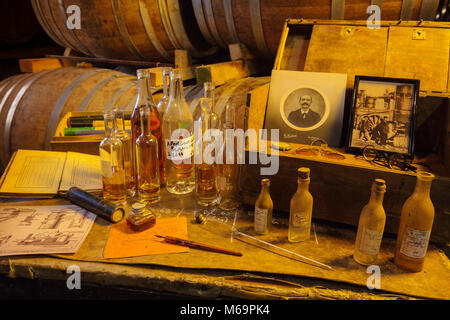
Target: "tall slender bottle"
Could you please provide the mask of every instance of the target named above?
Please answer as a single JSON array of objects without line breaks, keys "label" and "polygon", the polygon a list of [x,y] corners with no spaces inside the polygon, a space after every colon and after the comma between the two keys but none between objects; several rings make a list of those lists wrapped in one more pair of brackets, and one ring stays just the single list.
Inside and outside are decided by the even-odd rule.
[{"label": "tall slender bottle", "polygon": [[383,207],[383,201],[386,190],[386,185],[384,180],[376,178],[372,185],[371,196],[367,205],[362,209],[359,221],[353,257],[355,261],[363,265],[371,265],[376,263],[381,243],[385,225],[386,217],[385,211]]},{"label": "tall slender bottle", "polygon": [[170,74],[172,70],[172,68],[168,67],[164,67],[163,69],[162,67],[163,87],[163,97],[158,103],[157,108],[160,115],[161,119],[163,119],[165,111],[166,111],[169,101],[170,97]]},{"label": "tall slender bottle", "polygon": [[155,136],[151,132],[151,109],[147,106],[140,107],[141,130],[141,134],[136,141],[136,153],[137,175],[137,188],[139,199],[139,201],[147,203],[154,203],[160,201],[159,161],[158,154],[158,142]]},{"label": "tall slender bottle", "polygon": [[150,107],[151,113],[151,131],[158,141],[159,147],[159,157],[160,161],[159,165],[160,175],[160,181],[162,185],[165,180],[165,171],[163,159],[163,142],[162,135],[161,118],[154,102],[151,90],[150,73],[148,69],[137,69],[138,85],[138,96],[137,101],[131,116],[131,124],[133,147],[133,181],[135,185],[137,185],[136,152],[136,141],[141,134],[140,107],[145,106]]},{"label": "tall slender bottle", "polygon": [[288,236],[288,240],[291,242],[299,242],[307,240],[310,238],[311,223],[313,204],[313,197],[309,191],[310,177],[310,168],[298,168],[298,187],[296,192],[290,202],[290,214]]},{"label": "tall slender bottle", "polygon": [[219,123],[219,118],[216,112],[215,97],[215,84],[212,82],[205,82],[204,85],[204,98],[208,99],[211,107],[211,128],[215,129],[219,129],[220,124]]},{"label": "tall slender bottle", "polygon": [[273,206],[273,202],[270,195],[270,179],[263,179],[261,182],[261,192],[255,203],[254,222],[254,228],[256,233],[260,235],[264,235],[269,233],[271,229],[272,224]]},{"label": "tall slender bottle", "polygon": [[166,188],[170,193],[177,194],[186,194],[191,192],[195,189],[194,158],[194,127],[192,114],[184,98],[183,90],[182,71],[179,69],[173,69],[171,73],[170,96],[169,103],[165,112],[163,120],[163,130],[165,154],[166,184]]},{"label": "tall slender bottle", "polygon": [[200,99],[200,104],[202,112],[199,125],[201,125],[201,137],[196,137],[195,153],[196,153],[195,173],[196,183],[196,195],[198,204],[204,206],[214,206],[218,201],[218,191],[216,181],[216,170],[215,157],[212,138],[210,133],[211,125],[211,113],[210,100],[203,98]]},{"label": "tall slender bottle", "polygon": [[423,268],[425,258],[428,246],[433,223],[434,219],[435,211],[430,195],[431,184],[435,177],[433,174],[426,172],[418,172],[416,186],[412,195],[407,199],[402,208],[400,223],[398,232],[394,262],[399,267],[406,270],[414,272],[420,272]]},{"label": "tall slender bottle", "polygon": [[123,152],[124,164],[126,179],[126,184],[127,192],[128,196],[133,197],[135,194],[135,186],[133,185],[133,181],[132,174],[133,176],[132,167],[132,138],[130,133],[126,129],[125,124],[125,120],[124,109],[120,110],[117,108],[114,109],[116,116],[117,126],[116,135],[121,141],[123,145]]},{"label": "tall slender bottle", "polygon": [[223,140],[216,157],[217,181],[220,196],[219,205],[220,209],[228,211],[236,209],[239,207],[239,196],[238,192],[241,168],[237,146],[236,139],[234,136],[234,108],[228,103],[225,110],[225,120],[222,129]]},{"label": "tall slender bottle", "polygon": [[127,194],[125,168],[123,156],[123,145],[120,139],[116,136],[117,124],[114,110],[109,110],[104,112],[105,130],[105,137],[100,144],[99,149],[102,171],[103,193],[103,198],[108,201],[119,203],[125,202],[127,198]]}]

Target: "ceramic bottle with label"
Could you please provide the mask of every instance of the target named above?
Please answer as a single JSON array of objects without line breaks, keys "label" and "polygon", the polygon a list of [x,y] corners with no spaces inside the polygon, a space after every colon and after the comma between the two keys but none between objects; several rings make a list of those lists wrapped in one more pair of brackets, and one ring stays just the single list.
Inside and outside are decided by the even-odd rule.
[{"label": "ceramic bottle with label", "polygon": [[261,182],[261,192],[255,203],[254,222],[254,228],[256,233],[260,235],[264,235],[269,233],[271,229],[272,222],[273,206],[273,202],[270,195],[270,179],[263,179]]},{"label": "ceramic bottle with label", "polygon": [[290,204],[290,214],[288,236],[289,242],[299,242],[307,240],[310,238],[311,223],[313,204],[313,197],[309,191],[310,177],[310,168],[298,168],[298,186],[297,191],[292,198]]},{"label": "ceramic bottle with label", "polygon": [[430,197],[431,184],[435,177],[433,174],[426,172],[418,172],[416,185],[413,194],[407,199],[402,208],[400,223],[398,232],[394,262],[400,268],[413,272],[420,272],[423,268],[425,257],[427,250],[435,213],[434,207]]},{"label": "ceramic bottle with label", "polygon": [[358,229],[355,243],[355,247],[353,257],[355,261],[363,265],[371,265],[376,262],[380,248],[385,225],[386,217],[385,211],[383,207],[383,201],[386,190],[386,184],[384,180],[376,178],[372,185],[371,197],[367,205],[362,210],[359,220]]},{"label": "ceramic bottle with label", "polygon": [[182,70],[178,69],[173,69],[171,73],[170,96],[169,102],[163,118],[163,131],[165,155],[166,185],[166,189],[173,194],[187,194],[195,190],[194,164],[194,125],[192,113],[184,98],[183,89]]}]

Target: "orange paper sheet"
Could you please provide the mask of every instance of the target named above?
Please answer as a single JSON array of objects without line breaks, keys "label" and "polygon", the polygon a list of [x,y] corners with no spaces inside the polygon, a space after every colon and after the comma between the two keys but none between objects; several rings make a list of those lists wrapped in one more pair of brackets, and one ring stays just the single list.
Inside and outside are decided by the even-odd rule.
[{"label": "orange paper sheet", "polygon": [[177,253],[189,252],[189,248],[166,243],[161,239],[153,235],[167,235],[184,239],[188,239],[186,216],[177,218],[157,219],[155,226],[141,232],[134,232],[127,224],[126,220],[111,226],[109,237],[103,253],[105,259],[114,258],[120,258],[140,256],[156,254]]}]

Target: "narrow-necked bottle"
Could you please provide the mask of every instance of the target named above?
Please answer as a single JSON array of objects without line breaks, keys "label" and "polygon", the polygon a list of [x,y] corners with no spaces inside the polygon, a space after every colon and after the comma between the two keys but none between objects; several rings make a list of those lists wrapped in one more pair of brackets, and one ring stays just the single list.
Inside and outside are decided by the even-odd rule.
[{"label": "narrow-necked bottle", "polygon": [[163,96],[159,102],[158,103],[157,108],[160,115],[161,119],[163,119],[165,111],[166,111],[169,101],[170,97],[170,73],[173,69],[169,67],[165,67],[163,68],[162,69],[163,89]]},{"label": "narrow-necked bottle", "polygon": [[159,165],[160,175],[160,183],[163,184],[165,180],[165,169],[163,163],[163,144],[162,137],[161,118],[154,102],[151,90],[150,71],[147,69],[137,69],[138,85],[138,96],[137,101],[131,116],[131,124],[133,147],[133,180],[136,186],[137,179],[136,160],[135,156],[136,150],[135,146],[137,140],[141,133],[140,108],[143,106],[148,106],[151,111],[151,131],[158,141],[159,147],[159,157],[160,161]]},{"label": "narrow-necked bottle", "polygon": [[[213,143],[210,132],[211,126],[211,113],[210,100],[201,97],[200,101],[201,111],[202,109],[200,121],[202,135],[197,139],[195,147],[196,158],[195,169],[197,204],[204,206],[212,206],[216,204],[218,200],[218,191],[216,181],[216,165],[214,159],[215,154],[214,153]],[[207,151],[212,149],[212,153]]]},{"label": "narrow-necked bottle", "polygon": [[434,219],[435,211],[430,195],[431,184],[435,177],[433,174],[426,172],[418,172],[416,185],[413,194],[407,199],[402,208],[400,223],[398,232],[394,262],[399,267],[406,270],[414,272],[420,272],[423,268],[425,258],[428,246],[433,223]]},{"label": "narrow-necked bottle", "polygon": [[136,153],[137,175],[137,188],[139,201],[147,203],[152,203],[160,201],[160,186],[159,173],[158,142],[155,136],[151,132],[151,109],[147,106],[141,106],[140,109],[141,129],[141,133],[136,142]]},{"label": "narrow-necked bottle", "polygon": [[383,201],[386,190],[386,184],[384,180],[376,178],[372,185],[370,201],[362,210],[360,215],[353,257],[355,261],[363,265],[371,265],[376,263],[381,244],[383,234],[385,225],[386,217],[385,211],[383,207]]},{"label": "narrow-necked bottle", "polygon": [[212,82],[205,82],[204,85],[204,98],[208,99],[211,107],[211,128],[215,129],[219,129],[219,118],[216,112],[215,95],[215,84]]},{"label": "narrow-necked bottle", "polygon": [[239,206],[239,192],[240,174],[241,166],[238,153],[236,139],[234,135],[234,107],[228,103],[225,108],[225,118],[222,129],[222,143],[216,156],[217,182],[220,197],[219,204],[219,208],[223,210],[229,211],[237,209]]},{"label": "narrow-necked bottle", "polygon": [[273,206],[273,202],[270,195],[270,179],[263,179],[261,182],[261,192],[255,203],[254,222],[254,228],[256,233],[260,235],[264,235],[269,233],[271,229],[272,224]]},{"label": "narrow-necked bottle", "polygon": [[130,133],[126,129],[125,124],[125,120],[124,109],[120,110],[117,108],[113,110],[115,110],[117,125],[116,135],[121,141],[123,145],[123,152],[124,164],[126,179],[127,194],[131,197],[135,195],[135,188],[132,176],[133,175],[132,166],[132,138]]},{"label": "narrow-necked bottle", "polygon": [[182,71],[179,69],[173,69],[171,73],[170,96],[169,103],[165,112],[163,120],[163,130],[165,154],[166,184],[166,188],[170,193],[177,194],[186,194],[192,192],[195,188],[194,163],[194,127],[192,114],[184,98],[183,91]]},{"label": "narrow-necked bottle", "polygon": [[288,236],[288,240],[291,242],[298,242],[308,240],[310,237],[311,224],[313,204],[313,197],[309,191],[310,177],[310,168],[298,168],[298,187],[296,192],[290,202],[290,214]]},{"label": "narrow-necked bottle", "polygon": [[103,193],[103,198],[108,201],[119,203],[126,201],[127,197],[126,179],[123,155],[123,145],[120,139],[116,135],[117,124],[114,110],[109,110],[104,112],[105,128],[105,137],[100,144],[99,149],[102,171]]}]

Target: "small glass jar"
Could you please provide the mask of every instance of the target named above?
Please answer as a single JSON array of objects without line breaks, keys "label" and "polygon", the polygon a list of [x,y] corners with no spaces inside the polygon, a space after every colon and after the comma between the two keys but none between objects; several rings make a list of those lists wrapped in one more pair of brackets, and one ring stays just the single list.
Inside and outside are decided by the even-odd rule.
[{"label": "small glass jar", "polygon": [[146,230],[152,227],[156,224],[156,216],[152,210],[148,209],[145,203],[138,202],[133,203],[131,212],[127,215],[127,223],[133,231],[138,232]]}]

